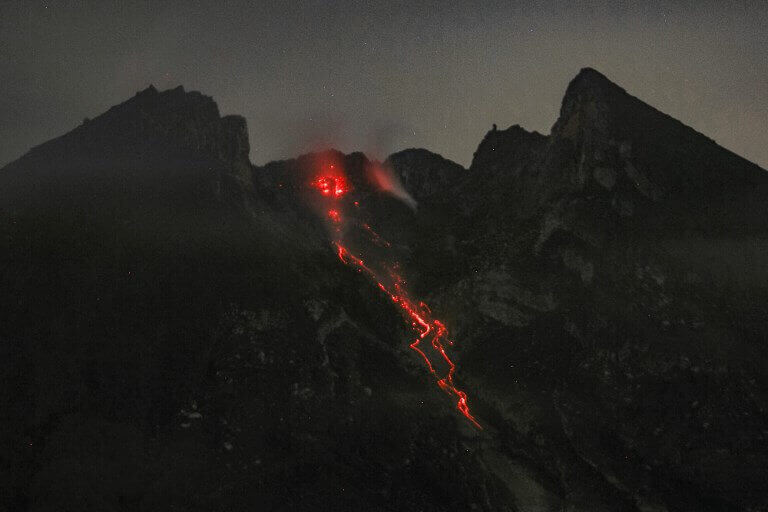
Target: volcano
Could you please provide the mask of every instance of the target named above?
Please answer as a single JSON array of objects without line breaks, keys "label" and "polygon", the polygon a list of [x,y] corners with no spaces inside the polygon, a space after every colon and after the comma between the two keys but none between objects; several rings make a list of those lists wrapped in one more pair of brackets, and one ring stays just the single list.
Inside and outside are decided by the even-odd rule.
[{"label": "volcano", "polygon": [[[0,510],[182,510],[615,511],[762,510],[768,508],[768,200],[768,172],[641,101],[593,69],[584,69],[571,81],[549,136],[514,126],[485,133],[468,169],[424,149],[405,149],[378,163],[361,153],[320,152],[258,166],[250,163],[247,124],[240,116],[221,116],[214,100],[195,91],[147,89],[60,137],[46,142],[0,170],[0,367],[4,381],[0,393]],[[380,187],[370,174],[383,167],[400,180],[408,201]]]}]

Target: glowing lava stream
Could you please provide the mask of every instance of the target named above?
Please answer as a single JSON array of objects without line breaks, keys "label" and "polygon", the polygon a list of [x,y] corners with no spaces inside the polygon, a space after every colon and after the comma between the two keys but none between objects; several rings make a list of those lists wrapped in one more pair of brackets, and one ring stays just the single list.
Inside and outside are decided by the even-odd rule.
[{"label": "glowing lava stream", "polygon": [[[336,248],[338,257],[343,263],[357,268],[358,272],[365,273],[399,308],[418,336],[409,346],[423,358],[430,373],[436,377],[438,386],[445,392],[455,397],[457,409],[477,428],[483,429],[471,413],[467,401],[467,394],[455,386],[453,379],[456,366],[447,354],[445,345],[453,345],[447,336],[447,331],[443,323],[432,317],[431,309],[423,302],[414,302],[405,290],[405,282],[397,270],[397,265],[384,265],[392,284],[387,286],[382,278],[359,257],[351,252],[338,239],[333,242]],[[312,187],[318,189],[322,195],[332,200],[338,200],[350,190],[343,176],[334,176],[319,176],[310,183]],[[427,339],[435,351],[439,354],[448,369],[443,376],[438,372],[427,354],[420,347],[421,343]],[[339,207],[333,207],[327,210],[327,216],[335,226],[336,233],[340,235],[342,218]],[[381,247],[389,248],[390,244],[371,229],[367,223],[362,226],[375,244]]]}]

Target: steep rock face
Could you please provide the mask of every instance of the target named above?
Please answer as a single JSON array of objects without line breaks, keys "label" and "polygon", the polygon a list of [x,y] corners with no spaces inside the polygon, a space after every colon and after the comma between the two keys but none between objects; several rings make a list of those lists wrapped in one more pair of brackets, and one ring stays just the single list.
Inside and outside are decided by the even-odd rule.
[{"label": "steep rock face", "polygon": [[492,175],[513,174],[517,179],[506,181],[514,188],[512,198],[529,206],[523,213],[532,214],[536,209],[559,201],[560,196],[589,197],[593,202],[608,201],[613,211],[623,218],[622,225],[655,236],[694,234],[716,235],[726,233],[730,236],[766,231],[768,210],[763,199],[768,191],[768,179],[764,170],[720,147],[712,140],[635,98],[595,70],[586,68],[570,83],[563,100],[560,115],[549,137],[528,133],[517,126],[488,133],[475,154],[470,171],[485,170]]},{"label": "steep rock face", "polygon": [[[243,118],[221,117],[212,99],[180,88],[160,93],[151,88],[69,133],[42,145],[0,171],[0,251],[2,374],[9,379],[0,397],[3,409],[11,412],[0,424],[4,463],[0,467],[0,508],[14,510],[94,509],[151,509],[190,499],[179,482],[196,479],[203,469],[194,462],[201,459],[214,466],[213,455],[193,439],[187,450],[178,448],[187,429],[179,426],[180,409],[191,409],[190,394],[199,395],[212,364],[217,330],[229,302],[257,308],[282,278],[262,269],[278,259],[290,270],[293,252],[264,226],[253,224],[252,211],[258,204],[250,194],[247,134]],[[284,302],[301,300],[285,296]]]},{"label": "steep rock face", "polygon": [[[244,120],[220,116],[214,102],[194,92],[149,90],[0,170],[0,372],[7,380],[0,393],[0,444],[7,464],[0,466],[0,508],[24,510],[186,509],[269,510],[680,510],[764,510],[768,437],[765,433],[768,380],[765,261],[764,172],[632,96],[589,68],[572,81],[551,134],[547,137],[515,127],[487,133],[467,170],[425,150],[405,150],[386,160],[420,204],[417,211],[372,186],[366,175],[372,163],[361,153],[322,152],[257,167],[250,166]],[[348,205],[356,223],[368,222],[390,241],[414,296],[425,299],[453,333],[456,374],[485,430],[470,430],[423,369],[395,307],[361,274],[340,264],[329,243],[333,235],[308,185],[322,165],[341,164],[352,184]]]},{"label": "steep rock face", "polygon": [[194,157],[218,162],[236,171],[249,166],[249,143],[245,120],[240,116],[220,116],[218,107],[212,98],[195,91],[187,92],[180,86],[174,89],[160,92],[152,86],[137,93],[134,98],[114,107],[92,120],[85,119],[83,124],[68,134],[38,146],[14,163],[14,168],[33,165],[35,158],[39,158],[41,162],[51,164],[50,156],[60,157],[58,165],[73,166],[83,161],[95,167],[99,162],[108,163],[111,168],[124,162],[141,162],[140,158],[160,158],[166,161],[172,156],[188,158]]},{"label": "steep rock face", "polygon": [[423,149],[408,149],[390,155],[384,163],[394,169],[405,187],[414,197],[418,201],[435,194],[447,192],[457,181],[462,179],[466,171],[463,167],[436,154]]},{"label": "steep rock face", "polygon": [[652,232],[659,236],[692,233],[714,235],[726,233],[730,236],[766,231],[768,227],[764,197],[768,192],[768,176],[763,169],[718,146],[710,139],[633,97],[594,70],[584,69],[569,85],[562,105],[560,117],[552,130],[552,138],[567,148],[572,160],[570,169],[559,164],[547,170],[553,175],[567,170],[576,186],[589,193],[590,189],[604,190],[611,195],[613,207],[626,216],[641,218],[631,227]]},{"label": "steep rock face", "polygon": [[399,208],[400,214],[414,216],[411,209],[390,197],[375,194],[365,183],[366,157],[329,152],[252,168],[248,162],[245,126],[240,118],[220,118],[215,104],[207,97],[179,89],[160,93],[150,89],[69,134],[41,146],[0,171],[0,192],[6,200],[0,213],[0,349],[0,406],[5,412],[0,420],[0,510],[254,510],[407,510],[502,510],[511,500],[508,490],[474,458],[472,437],[408,348],[408,335],[396,310],[364,277],[340,264],[306,191],[319,159],[341,159],[358,193],[371,199],[371,210]]},{"label": "steep rock face", "polygon": [[[768,173],[720,147],[707,138],[631,96],[597,72],[586,68],[569,84],[559,118],[546,142],[519,131],[490,132],[478,149],[469,173],[492,178],[463,184],[456,192],[478,207],[468,211],[466,224],[458,223],[457,240],[466,247],[464,275],[440,292],[435,305],[460,325],[456,335],[463,340],[463,374],[503,416],[523,455],[544,465],[570,503],[584,500],[585,476],[592,472],[640,509],[681,510],[761,508],[766,505],[761,493],[768,444],[761,426],[766,420],[766,345],[765,298],[768,294],[765,255],[756,248],[765,247]],[[548,308],[535,307],[530,298],[547,299]]]},{"label": "steep rock face", "polygon": [[514,125],[505,130],[493,130],[488,132],[483,139],[474,154],[470,170],[474,172],[484,171],[490,175],[507,175],[518,176],[524,168],[530,166],[536,153],[547,141],[547,137],[535,132],[528,132],[518,125]]},{"label": "steep rock face", "polygon": [[110,203],[110,195],[124,195],[128,186],[139,200],[168,200],[191,193],[200,201],[215,200],[223,188],[248,186],[250,169],[248,136],[245,120],[238,116],[221,116],[213,100],[196,92],[186,92],[180,87],[160,93],[151,86],[134,97],[92,120],[87,119],[72,131],[35,148],[18,160],[5,167],[0,175],[0,192],[6,209],[24,209],[32,207],[30,201],[44,203],[70,201],[79,203]]}]

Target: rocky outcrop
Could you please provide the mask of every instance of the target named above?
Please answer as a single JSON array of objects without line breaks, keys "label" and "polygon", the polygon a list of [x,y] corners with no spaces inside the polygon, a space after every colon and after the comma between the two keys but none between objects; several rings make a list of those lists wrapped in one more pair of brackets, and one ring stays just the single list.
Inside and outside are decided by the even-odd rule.
[{"label": "rocky outcrop", "polygon": [[131,99],[82,124],[67,134],[36,147],[0,171],[0,194],[5,208],[34,208],[33,203],[60,202],[65,199],[72,199],[79,203],[107,203],[131,189],[138,196],[171,199],[192,193],[201,201],[216,200],[222,189],[250,188],[249,142],[245,120],[239,116],[220,116],[218,108],[212,99],[197,92],[185,92],[182,87],[162,92],[151,86]]},{"label": "rocky outcrop", "polygon": [[575,188],[587,194],[606,194],[614,209],[628,217],[640,218],[630,226],[665,236],[671,233],[730,233],[764,232],[768,227],[768,210],[764,198],[768,192],[768,176],[764,170],[719,146],[712,140],[633,97],[595,70],[586,68],[568,86],[559,117],[552,130],[552,144],[560,147],[570,165],[564,167],[559,159],[551,161],[544,175],[550,180],[566,170]]},{"label": "rocky outcrop", "polygon": [[[469,173],[485,178],[458,188],[469,204],[477,204],[458,238],[471,256],[459,286],[446,288],[441,304],[457,314],[467,348],[462,360],[464,374],[505,417],[523,451],[542,464],[551,464],[562,494],[577,508],[584,483],[570,471],[582,465],[583,475],[591,474],[625,498],[627,506],[641,510],[735,510],[766,507],[758,482],[767,473],[761,461],[768,453],[764,431],[768,396],[757,390],[767,377],[762,367],[767,354],[760,340],[768,337],[768,324],[756,318],[767,311],[759,304],[768,293],[768,280],[760,270],[768,261],[747,248],[761,247],[767,235],[768,173],[724,149],[711,140],[635,98],[594,70],[585,69],[569,84],[558,119],[548,138],[535,137],[517,128],[489,133],[479,147]],[[545,311],[526,307],[521,297],[544,293],[555,306]],[[516,277],[514,295],[503,280],[489,287],[488,277],[500,266]],[[740,272],[753,277],[747,282],[733,277]],[[473,304],[473,316],[458,303]],[[460,290],[476,290],[461,298]],[[574,455],[579,462],[564,462]]]},{"label": "rocky outcrop", "polygon": [[423,149],[408,149],[390,155],[383,164],[391,167],[402,181],[403,185],[414,197],[418,201],[435,194],[445,193],[459,181],[463,179],[466,171],[463,167],[436,154]]},{"label": "rocky outcrop", "polygon": [[218,162],[232,172],[241,172],[250,167],[248,134],[245,119],[240,116],[221,116],[218,107],[212,98],[195,91],[187,92],[181,87],[161,92],[150,86],[131,99],[84,123],[67,134],[36,147],[13,164],[12,168],[31,166],[37,162],[50,163],[50,156],[60,157],[56,164],[68,166],[83,163],[96,165],[100,162],[107,163],[111,168],[127,161],[140,162],[173,157],[203,159]]},{"label": "rocky outcrop", "polygon": [[474,154],[470,168],[471,172],[483,172],[490,176],[494,175],[499,176],[516,177],[527,167],[532,164],[538,152],[547,143],[547,137],[535,132],[529,132],[518,125],[514,125],[504,130],[493,129],[486,134]]},{"label": "rocky outcrop", "polygon": [[[257,167],[249,164],[247,129],[241,117],[220,115],[212,99],[180,88],[161,93],[151,88],[0,170],[0,373],[9,381],[0,388],[0,448],[7,464],[0,465],[0,507],[14,510],[261,509],[270,510],[676,510],[765,510],[768,339],[765,172],[635,98],[594,70],[585,69],[570,83],[557,121],[548,137],[515,126],[486,133],[468,170],[425,150],[405,150],[386,159],[419,204],[417,212],[370,184],[368,159],[361,153],[320,152]],[[327,162],[343,165],[351,184],[349,216],[386,237],[414,296],[426,299],[450,330],[457,374],[484,429],[471,430],[420,367],[396,309],[363,275],[339,264],[305,183]]]}]

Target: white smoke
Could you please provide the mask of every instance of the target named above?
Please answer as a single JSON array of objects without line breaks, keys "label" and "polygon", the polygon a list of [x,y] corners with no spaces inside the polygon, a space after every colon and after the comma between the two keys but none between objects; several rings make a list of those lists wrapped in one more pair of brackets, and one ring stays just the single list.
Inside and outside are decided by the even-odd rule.
[{"label": "white smoke", "polygon": [[373,182],[383,191],[390,194],[398,199],[415,211],[418,205],[417,201],[406,191],[398,177],[392,169],[375,161],[370,168],[370,174]]}]

